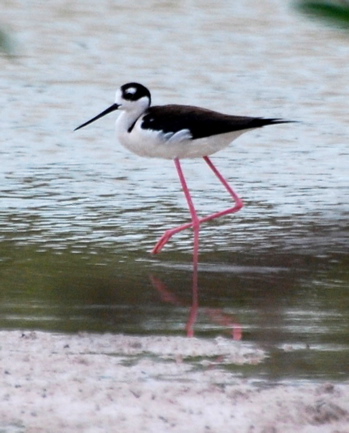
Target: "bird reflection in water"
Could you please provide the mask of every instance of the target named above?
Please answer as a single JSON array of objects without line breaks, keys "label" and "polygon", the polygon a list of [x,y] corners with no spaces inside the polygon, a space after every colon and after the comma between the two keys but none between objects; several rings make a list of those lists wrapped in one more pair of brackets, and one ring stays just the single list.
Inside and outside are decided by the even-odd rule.
[{"label": "bird reflection in water", "polygon": [[[186,333],[188,337],[195,337],[195,326],[199,312],[199,308],[198,265],[198,248],[194,248],[193,261],[192,290],[192,300],[190,308],[190,312],[186,326]],[[206,308],[201,309],[200,311],[206,314],[213,322],[218,324],[225,328],[224,331],[230,335],[235,340],[242,340],[242,327],[238,321],[235,318],[228,314],[223,312],[221,308]],[[170,290],[164,282],[155,276],[150,276],[151,282],[154,288],[156,288],[164,302],[177,306],[186,306],[189,304],[180,298]],[[199,233],[194,231],[194,245],[198,246],[199,242]]]}]

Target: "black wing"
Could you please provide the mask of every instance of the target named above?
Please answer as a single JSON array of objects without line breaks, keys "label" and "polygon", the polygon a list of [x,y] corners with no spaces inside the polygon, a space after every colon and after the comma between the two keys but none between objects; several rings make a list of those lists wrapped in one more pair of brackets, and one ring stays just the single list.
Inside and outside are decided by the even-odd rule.
[{"label": "black wing", "polygon": [[141,127],[145,129],[151,129],[168,133],[173,133],[185,129],[189,130],[193,139],[197,139],[235,131],[262,127],[267,125],[291,122],[284,120],[275,118],[271,119],[266,118],[252,117],[234,116],[222,114],[211,110],[191,106],[175,105],[166,105],[164,106],[158,106],[150,107],[144,115]]}]

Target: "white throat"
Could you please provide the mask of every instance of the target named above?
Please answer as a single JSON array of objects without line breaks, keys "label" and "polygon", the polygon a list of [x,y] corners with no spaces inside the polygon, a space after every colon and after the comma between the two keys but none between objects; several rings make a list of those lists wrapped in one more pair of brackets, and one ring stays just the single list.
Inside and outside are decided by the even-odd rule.
[{"label": "white throat", "polygon": [[124,129],[128,130],[137,120],[150,106],[150,102],[148,97],[143,97],[135,101],[129,100],[123,98],[120,90],[117,90],[115,98],[115,103],[119,105],[119,110],[122,111],[116,122],[118,126]]}]

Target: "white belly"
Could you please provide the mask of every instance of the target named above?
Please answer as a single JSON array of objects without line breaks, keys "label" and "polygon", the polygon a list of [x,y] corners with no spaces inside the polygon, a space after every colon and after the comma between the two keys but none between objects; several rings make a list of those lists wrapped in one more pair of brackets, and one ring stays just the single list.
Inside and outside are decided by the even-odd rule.
[{"label": "white belly", "polygon": [[166,159],[185,158],[194,158],[208,156],[228,146],[234,140],[246,131],[244,130],[236,131],[204,138],[196,139],[189,138],[190,135],[188,130],[184,130],[172,136],[157,131],[140,129],[140,124],[137,122],[131,132],[129,133],[126,128],[122,128],[118,125],[119,117],[116,124],[116,133],[118,141],[126,148],[137,155],[144,157],[154,157]]}]

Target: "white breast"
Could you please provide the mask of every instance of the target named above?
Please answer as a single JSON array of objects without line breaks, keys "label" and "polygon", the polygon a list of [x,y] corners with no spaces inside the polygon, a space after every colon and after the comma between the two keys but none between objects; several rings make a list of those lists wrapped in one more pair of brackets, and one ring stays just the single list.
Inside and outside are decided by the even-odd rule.
[{"label": "white breast", "polygon": [[144,157],[154,157],[166,159],[182,158],[194,158],[208,156],[226,147],[246,130],[242,130],[198,139],[192,139],[189,129],[185,129],[172,133],[165,133],[158,131],[141,129],[142,118],[138,119],[131,131],[132,132],[128,132],[129,126],[129,122],[125,113],[121,113],[116,122],[116,135],[118,140],[125,148],[138,155]]}]

